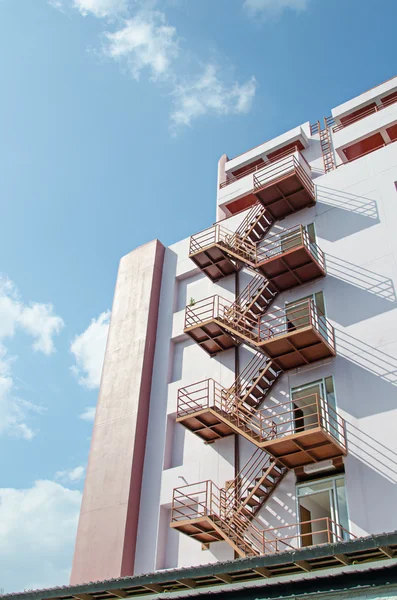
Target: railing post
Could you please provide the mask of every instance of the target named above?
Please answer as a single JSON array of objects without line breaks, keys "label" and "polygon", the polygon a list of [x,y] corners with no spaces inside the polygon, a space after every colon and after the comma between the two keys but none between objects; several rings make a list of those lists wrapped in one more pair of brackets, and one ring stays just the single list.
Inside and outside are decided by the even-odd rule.
[{"label": "railing post", "polygon": [[331,531],[330,520],[327,516],[326,520],[327,528],[327,535],[328,543],[331,543]]}]

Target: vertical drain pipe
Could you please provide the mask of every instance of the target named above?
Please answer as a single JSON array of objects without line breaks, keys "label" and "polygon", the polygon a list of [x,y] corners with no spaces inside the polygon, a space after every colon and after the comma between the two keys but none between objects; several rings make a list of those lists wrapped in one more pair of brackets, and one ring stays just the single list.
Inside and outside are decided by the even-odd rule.
[{"label": "vertical drain pipe", "polygon": [[[234,452],[235,478],[237,476],[240,470],[240,464],[239,441],[239,435],[235,433]],[[235,381],[239,377],[240,373],[240,365],[239,344],[235,348]],[[239,271],[236,271],[235,276],[235,295],[237,299],[240,293]]]},{"label": "vertical drain pipe", "polygon": [[[234,465],[235,481],[240,471],[240,459],[239,438],[239,434],[236,433],[234,437]],[[239,377],[240,373],[240,365],[239,344],[235,348],[235,380]],[[240,293],[239,271],[236,271],[235,276],[235,293],[236,301]],[[234,559],[239,558],[238,554],[235,550],[234,555]],[[237,502],[239,501],[239,498],[236,498]]]}]

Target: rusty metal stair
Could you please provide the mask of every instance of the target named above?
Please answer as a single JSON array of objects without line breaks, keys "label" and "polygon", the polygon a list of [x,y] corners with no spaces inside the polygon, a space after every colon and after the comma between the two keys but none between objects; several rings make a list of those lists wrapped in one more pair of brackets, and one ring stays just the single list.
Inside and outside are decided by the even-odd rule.
[{"label": "rusty metal stair", "polygon": [[243,291],[239,295],[227,311],[226,316],[237,325],[241,321],[247,321],[246,316],[250,319],[255,319],[261,314],[265,313],[278,295],[279,291],[274,285],[261,274],[256,274]]},{"label": "rusty metal stair", "polygon": [[253,243],[257,243],[261,241],[268,232],[274,223],[274,221],[267,209],[263,207],[261,203],[257,202],[251,209],[235,232],[237,237],[246,240],[248,240]]},{"label": "rusty metal stair", "polygon": [[231,522],[237,517],[242,515],[250,520],[255,516],[268,500],[282,480],[288,470],[285,467],[259,447],[253,454],[224,493],[225,503],[225,507],[224,514],[225,518]]},{"label": "rusty metal stair", "polygon": [[277,381],[283,372],[275,365],[273,361],[261,352],[256,353],[246,367],[237,378],[233,385],[225,392],[227,399],[236,406],[236,409],[244,409],[252,413],[252,409],[258,410],[261,404]]}]

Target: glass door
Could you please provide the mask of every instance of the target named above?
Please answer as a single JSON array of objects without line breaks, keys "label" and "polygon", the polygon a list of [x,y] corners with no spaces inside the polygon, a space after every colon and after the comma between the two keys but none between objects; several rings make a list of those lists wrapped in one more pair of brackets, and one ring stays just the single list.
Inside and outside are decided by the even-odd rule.
[{"label": "glass door", "polygon": [[299,329],[313,324],[316,329],[320,332],[325,339],[328,339],[327,326],[326,328],[325,305],[324,296],[322,291],[320,291],[292,302],[286,303],[285,308],[286,330],[291,331]]},{"label": "glass door", "polygon": [[308,482],[297,486],[297,513],[299,517],[300,545],[305,546],[337,542],[348,538],[348,516],[344,476],[339,476],[318,481]]},{"label": "glass door", "polygon": [[290,393],[292,408],[294,431],[297,432],[314,427],[319,424],[337,439],[339,439],[340,433],[337,419],[336,406],[333,377],[329,376],[320,380],[301,386],[291,389]]},{"label": "glass door", "polygon": [[319,414],[320,402],[324,395],[323,381],[321,380],[304,386],[297,388],[291,390],[291,396],[293,420],[293,429],[296,433],[318,426],[320,416]]}]

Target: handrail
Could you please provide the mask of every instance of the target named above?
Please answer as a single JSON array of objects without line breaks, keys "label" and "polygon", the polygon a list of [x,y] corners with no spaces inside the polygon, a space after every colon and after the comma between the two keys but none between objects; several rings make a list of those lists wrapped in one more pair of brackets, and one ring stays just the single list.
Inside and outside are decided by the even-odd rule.
[{"label": "handrail", "polygon": [[307,161],[303,156],[297,144],[284,152],[272,158],[266,158],[265,164],[260,164],[248,169],[237,175],[230,174],[226,174],[226,180],[219,185],[220,189],[221,189],[234,182],[247,176],[258,172],[272,164],[276,163],[293,154],[299,153],[302,158],[306,163],[310,171],[311,170],[310,166]]},{"label": "handrail", "polygon": [[382,104],[373,106],[364,111],[357,115],[351,116],[351,119],[347,116],[344,121],[332,127],[332,131],[336,132],[370,115],[380,111],[397,102],[397,97],[390,98],[390,99],[383,102],[381,99]]},{"label": "handrail", "polygon": [[[211,378],[185,387],[178,390],[177,409],[177,418],[184,417],[207,408],[217,408],[222,416],[238,428],[244,427],[249,429],[246,433],[251,439],[254,444],[278,440],[286,436],[310,431],[319,427],[329,435],[345,450],[347,446],[345,421],[334,408],[329,405],[328,401],[315,393],[292,400],[287,403],[280,403],[265,407],[259,410],[253,407],[247,406],[242,407],[232,388],[225,390]],[[301,415],[302,408],[306,412]]]},{"label": "handrail", "polygon": [[318,332],[331,348],[335,349],[335,342],[334,329],[327,319],[316,306],[312,299],[304,300],[290,305],[283,309],[276,310],[269,314],[261,315],[255,318],[242,314],[237,310],[231,311],[232,302],[215,295],[186,307],[185,318],[185,329],[212,320],[217,320],[235,335],[244,337],[256,346],[260,346],[262,343],[281,335],[307,327],[312,327]]},{"label": "handrail", "polygon": [[325,261],[323,252],[314,241],[311,241],[306,227],[301,224],[280,232],[269,234],[264,242],[257,245],[256,252],[256,268],[262,263],[275,257],[295,249],[300,246],[304,246],[319,264],[324,271],[325,269]]},{"label": "handrail", "polygon": [[[276,528],[265,528],[259,527],[261,523],[255,518],[250,519],[240,512],[225,513],[225,489],[220,489],[210,479],[200,482],[179,487],[174,489],[171,508],[171,522],[183,522],[202,517],[210,519],[241,548],[249,548],[252,553],[263,554],[280,551],[278,547],[294,549],[307,538],[313,543],[307,545],[322,543],[330,543],[356,537],[340,524],[328,517],[324,517],[280,526]],[[325,540],[318,541],[318,535],[325,536]],[[286,535],[280,534],[286,531]],[[308,531],[303,532],[303,528]]]}]

